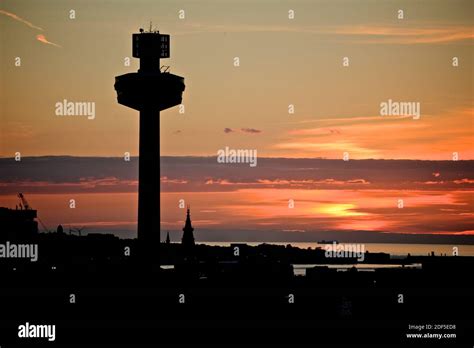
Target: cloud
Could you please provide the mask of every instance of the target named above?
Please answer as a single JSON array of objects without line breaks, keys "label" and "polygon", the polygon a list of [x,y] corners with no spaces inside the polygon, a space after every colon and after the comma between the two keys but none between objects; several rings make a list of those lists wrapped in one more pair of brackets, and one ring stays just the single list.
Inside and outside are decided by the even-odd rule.
[{"label": "cloud", "polygon": [[122,180],[115,177],[82,177],[72,181],[57,182],[49,180],[39,180],[35,181],[29,180],[20,180],[12,182],[0,182],[0,193],[17,192],[51,193],[49,194],[67,192],[71,193],[90,192],[90,193],[97,192],[107,193],[118,192],[135,192],[138,186],[138,180]]},{"label": "cloud", "polygon": [[[42,31],[44,31],[44,29],[40,27],[35,25],[28,21],[20,17],[13,13],[4,10],[0,10],[0,14],[6,15],[7,16],[26,25],[31,28]],[[45,44],[51,45],[57,47],[61,47],[61,46],[55,43],[51,42],[46,38],[44,34],[37,34],[36,36],[36,40]]]},{"label": "cloud", "polygon": [[236,190],[244,188],[266,188],[285,189],[289,188],[296,189],[322,189],[320,188],[330,189],[335,187],[357,189],[361,187],[360,185],[368,185],[371,183],[364,179],[359,179],[337,180],[332,178],[328,178],[319,180],[307,179],[258,179],[243,181],[235,181],[227,179],[217,178],[207,178],[205,181],[205,185],[214,185],[227,187],[227,188]]},{"label": "cloud", "polygon": [[[244,133],[253,134],[257,134],[262,133],[262,131],[257,129],[251,128],[242,128],[241,127],[240,132]],[[224,128],[224,133],[227,133],[225,134],[236,132],[236,130],[229,128]]]},{"label": "cloud", "polygon": [[[449,159],[454,148],[462,159],[474,159],[474,151],[472,147],[472,129],[465,126],[473,121],[474,111],[473,107],[458,107],[441,111],[435,114],[423,114],[420,120],[415,120],[410,116],[383,117],[379,116],[361,117],[327,118],[299,123],[294,129],[290,128],[272,147],[281,156],[288,153],[290,157],[312,157],[341,158],[344,152],[348,152],[351,159],[371,158],[412,159],[423,159],[440,160]],[[341,138],[337,132],[331,132],[334,128],[345,136]]]},{"label": "cloud", "polygon": [[61,46],[55,43],[48,41],[44,35],[42,34],[38,34],[37,36],[36,34],[36,39],[41,42],[47,44],[52,45],[56,47],[61,47]]},{"label": "cloud", "polygon": [[474,180],[472,179],[464,178],[460,180],[454,180],[454,183],[457,184],[474,184]]},{"label": "cloud", "polygon": [[[426,191],[435,190],[441,192],[464,191],[472,190],[474,179],[472,173],[474,161],[416,161],[394,160],[351,160],[347,162],[342,160],[265,158],[259,158],[258,166],[249,170],[248,166],[224,165],[217,163],[216,157],[161,157],[161,188],[163,193],[223,193],[227,194],[247,189],[284,191],[329,190],[336,192],[347,190],[370,190],[406,192],[411,190]],[[134,156],[128,163],[121,158],[41,157],[33,158],[23,157],[20,168],[13,159],[0,159],[0,170],[2,174],[0,181],[0,196],[18,192],[51,194],[70,193],[121,193],[136,192],[138,176],[138,159]],[[433,172],[443,172],[443,181],[432,177]]]},{"label": "cloud", "polygon": [[319,142],[314,138],[302,138],[302,139],[275,144],[274,147],[276,149],[291,150],[292,152],[297,151],[308,153],[313,153],[313,155],[320,153],[330,153],[330,157],[338,157],[342,158],[344,152],[348,152],[353,157],[356,155],[361,158],[374,158],[379,156],[379,152],[375,149],[369,147],[361,146],[353,142],[342,141],[323,142]]},{"label": "cloud", "polygon": [[187,184],[188,182],[187,180],[177,179],[171,179],[166,176],[164,176],[160,178],[161,183],[178,184]]},{"label": "cloud", "polygon": [[216,24],[186,23],[187,31],[179,32],[175,35],[185,35],[203,33],[249,33],[264,32],[306,34],[321,35],[319,36],[329,35],[346,37],[355,42],[369,44],[400,44],[404,45],[415,44],[440,44],[470,40],[474,39],[473,26],[441,25],[434,24],[425,26],[411,27],[390,26],[377,24],[365,25],[314,26],[274,25],[228,25]]},{"label": "cloud", "polygon": [[41,27],[37,26],[26,20],[20,17],[13,13],[3,10],[0,9],[0,14],[6,15],[7,16],[28,26],[29,27],[38,30],[43,31],[43,29]]},{"label": "cloud", "polygon": [[214,179],[210,178],[205,181],[205,185],[234,185],[237,183],[232,183],[227,180],[223,179]]},{"label": "cloud", "polygon": [[251,128],[241,128],[241,131],[245,133],[256,134],[261,133],[262,131],[257,129]]},{"label": "cloud", "polygon": [[378,44],[382,43],[393,44],[429,44],[446,43],[467,40],[472,40],[474,37],[473,27],[465,26],[448,26],[416,27],[385,26],[377,25],[368,25],[366,26],[336,27],[327,32],[330,33],[349,36],[358,36],[362,43]]}]

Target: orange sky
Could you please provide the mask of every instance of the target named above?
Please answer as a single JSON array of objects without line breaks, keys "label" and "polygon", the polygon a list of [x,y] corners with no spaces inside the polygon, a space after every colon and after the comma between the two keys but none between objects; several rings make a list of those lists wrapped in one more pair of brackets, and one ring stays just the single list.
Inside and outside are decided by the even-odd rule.
[{"label": "orange sky", "polygon": [[[152,20],[156,29],[171,35],[171,59],[161,61],[171,67],[171,72],[185,77],[184,114],[176,107],[161,113],[161,156],[214,156],[222,148],[258,150],[258,169],[225,167],[203,169],[202,163],[174,172],[168,168],[180,168],[179,160],[163,165],[162,180],[162,229],[179,229],[184,212],[176,204],[181,197],[193,205],[193,219],[198,227],[219,229],[336,230],[472,234],[472,177],[469,164],[451,164],[455,152],[460,160],[474,160],[473,139],[473,1],[467,0],[379,1],[282,1],[274,4],[264,1],[147,1],[92,2],[4,0],[0,12],[0,37],[2,41],[0,72],[0,157],[11,158],[19,151],[22,157],[60,155],[122,158],[125,152],[138,155],[138,113],[118,104],[113,86],[115,76],[138,70],[138,60],[131,58],[131,34]],[[20,165],[0,181],[0,205],[15,206],[14,192],[24,190],[50,227],[58,223],[134,231],[136,216],[136,170],[128,168],[119,174],[106,169],[62,177],[64,166],[51,167],[51,174],[44,175],[44,170]],[[309,158],[342,159],[345,152],[352,159],[409,159],[451,161],[421,165],[420,170],[401,164],[391,172],[364,162],[349,169],[336,164],[324,175],[319,174],[322,163],[310,163],[294,168],[289,161],[266,167],[259,158]],[[55,104],[64,100],[95,103],[96,117],[55,115]],[[381,102],[419,102],[421,114],[418,120],[410,116],[380,116]],[[73,212],[65,204],[71,195],[79,197],[80,209]],[[397,200],[403,198],[406,207],[397,209]],[[295,199],[295,208],[288,209],[288,199]],[[288,10],[295,10],[295,19],[288,19]],[[185,19],[179,19],[179,9],[185,10]],[[404,19],[397,18],[400,8],[404,10]],[[241,66],[234,66],[234,58],[238,56]],[[344,57],[349,58],[349,66],[343,66]],[[69,18],[71,9],[75,10],[75,19]],[[294,105],[294,113],[289,113],[289,104]],[[185,170],[197,172],[188,177]],[[453,57],[457,58],[458,66],[453,66]],[[128,57],[132,65],[124,65]]]},{"label": "orange sky", "polygon": [[[138,61],[131,57],[131,66],[124,66],[124,59],[131,56],[131,34],[152,20],[157,28],[171,35],[171,59],[161,61],[171,67],[171,71],[186,78],[184,98],[185,114],[180,114],[177,107],[162,112],[162,155],[213,155],[224,147],[257,149],[260,156],[311,157],[340,158],[345,151],[353,158],[450,159],[455,151],[461,159],[473,159],[472,144],[472,53],[473,25],[469,14],[474,10],[472,1],[417,1],[344,3],[344,12],[337,1],[285,1],[270,5],[263,3],[204,1],[210,6],[199,6],[191,1],[91,2],[48,1],[38,2],[5,0],[0,14],[3,45],[2,53],[1,133],[0,156],[11,157],[16,151],[26,155],[122,156],[125,151],[136,156],[138,147],[138,112],[117,104],[113,86],[114,76],[137,70]],[[420,102],[422,115],[419,120],[394,116],[380,116],[380,103],[388,100]],[[55,103],[64,100],[96,102],[96,118],[55,116]],[[185,9],[185,19],[178,18],[178,9]],[[233,57],[240,57],[240,67],[233,66]],[[289,8],[295,10],[295,19],[288,19]],[[343,57],[349,57],[349,67],[342,67]],[[76,19],[69,19],[70,9],[76,10]],[[452,57],[458,57],[459,66],[452,67]],[[404,19],[398,19],[398,9],[404,9]],[[296,108],[294,114],[287,113],[290,103]],[[15,57],[21,58],[21,66],[15,66]],[[253,129],[257,132],[245,132],[240,129]]]},{"label": "orange sky", "polygon": [[[232,192],[220,192],[166,193],[162,194],[162,230],[181,230],[186,211],[178,206],[178,201],[183,198],[187,202],[192,202],[192,213],[194,225],[198,227],[197,231],[205,229],[225,230],[232,229],[294,231],[308,232],[321,230],[332,231],[379,231],[403,233],[466,234],[472,234],[472,190],[444,193],[437,191],[415,191],[405,192],[381,190],[338,190],[337,194],[332,190],[245,189]],[[51,230],[59,224],[68,227],[86,226],[89,232],[97,230],[125,230],[124,235],[133,236],[136,225],[136,193],[85,194],[29,194],[28,199],[31,205],[39,210],[40,217]],[[12,196],[2,196],[2,205],[14,206],[18,200]],[[76,209],[70,209],[68,203],[72,196],[76,201]],[[402,210],[396,206],[400,197],[405,201]],[[293,208],[288,207],[289,198],[296,202]]]}]

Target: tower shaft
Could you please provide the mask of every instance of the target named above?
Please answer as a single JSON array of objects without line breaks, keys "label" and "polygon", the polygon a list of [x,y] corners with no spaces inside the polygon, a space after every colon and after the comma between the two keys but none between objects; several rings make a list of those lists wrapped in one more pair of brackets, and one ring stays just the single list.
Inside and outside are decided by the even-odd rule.
[{"label": "tower shaft", "polygon": [[153,246],[157,247],[160,239],[160,136],[160,119],[158,110],[154,109],[150,106],[140,109],[139,144],[139,157],[138,222],[138,237],[139,241],[143,241],[143,245]]}]

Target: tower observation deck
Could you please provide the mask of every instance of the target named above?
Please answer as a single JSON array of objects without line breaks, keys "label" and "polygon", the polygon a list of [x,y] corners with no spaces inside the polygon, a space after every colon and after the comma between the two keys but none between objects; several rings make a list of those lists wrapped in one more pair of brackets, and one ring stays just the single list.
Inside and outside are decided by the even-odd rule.
[{"label": "tower observation deck", "polygon": [[182,94],[185,88],[184,78],[167,72],[162,72],[160,65],[160,59],[169,58],[170,54],[170,35],[161,34],[157,31],[144,32],[142,28],[139,33],[133,33],[132,38],[132,56],[140,59],[140,67],[138,71],[115,77],[115,87],[118,103],[136,110],[140,111],[139,130],[139,164],[138,221],[138,234],[139,252],[152,256],[155,260],[159,260],[158,249],[160,241],[160,111],[177,105],[182,102]]}]

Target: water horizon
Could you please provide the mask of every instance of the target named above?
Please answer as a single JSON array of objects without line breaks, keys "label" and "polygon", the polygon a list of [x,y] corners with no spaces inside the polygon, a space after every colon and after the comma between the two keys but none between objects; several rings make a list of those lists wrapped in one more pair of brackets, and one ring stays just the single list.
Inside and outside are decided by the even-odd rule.
[{"label": "water horizon", "polygon": [[[441,256],[445,254],[448,256],[454,256],[454,248],[457,247],[458,256],[474,256],[474,245],[452,244],[404,243],[339,243],[342,244],[358,244],[366,246],[364,250],[372,253],[387,253],[394,257],[405,257],[409,254],[412,256],[427,256],[434,252],[435,256]],[[293,247],[304,249],[312,248],[311,249],[319,248],[324,249],[325,244],[320,244],[316,242],[211,242],[203,241],[198,243],[213,246],[229,246],[232,244],[246,244],[251,246],[255,246],[263,244],[281,245],[285,246],[289,244]]]}]

